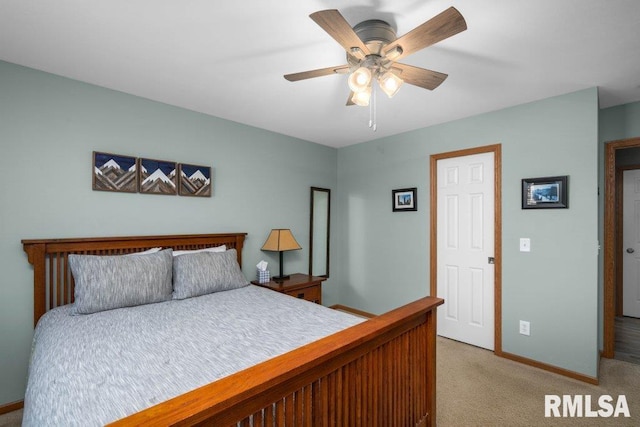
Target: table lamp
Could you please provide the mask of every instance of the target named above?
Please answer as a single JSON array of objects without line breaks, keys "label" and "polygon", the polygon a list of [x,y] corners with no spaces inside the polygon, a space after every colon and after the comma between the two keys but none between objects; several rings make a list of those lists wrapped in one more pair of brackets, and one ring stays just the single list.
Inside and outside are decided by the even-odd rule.
[{"label": "table lamp", "polygon": [[300,250],[300,246],[292,234],[290,229],[272,229],[266,241],[260,250],[267,251],[275,251],[279,252],[279,259],[280,265],[279,276],[275,276],[271,279],[275,281],[282,281],[287,279],[291,276],[283,274],[283,251]]}]

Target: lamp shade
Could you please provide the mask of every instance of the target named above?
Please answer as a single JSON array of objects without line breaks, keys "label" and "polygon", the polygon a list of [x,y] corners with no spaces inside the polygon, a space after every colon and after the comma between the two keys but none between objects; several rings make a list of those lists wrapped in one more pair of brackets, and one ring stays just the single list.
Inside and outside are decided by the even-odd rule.
[{"label": "lamp shade", "polygon": [[348,80],[348,84],[351,90],[356,93],[364,91],[369,87],[372,79],[372,75],[371,70],[365,67],[360,67],[351,73]]},{"label": "lamp shade", "polygon": [[381,75],[379,79],[379,83],[381,88],[389,98],[393,97],[396,94],[403,82],[403,80],[390,71],[389,71]]},{"label": "lamp shade", "polygon": [[279,262],[280,266],[279,270],[280,272],[279,276],[274,276],[272,280],[279,281],[287,280],[289,276],[283,274],[283,251],[299,250],[301,247],[295,239],[290,229],[272,229],[263,246],[261,249],[265,251],[275,251],[279,252]]},{"label": "lamp shade", "polygon": [[272,229],[264,244],[261,249],[267,251],[284,251],[297,250],[302,249],[289,229]]},{"label": "lamp shade", "polygon": [[351,101],[355,104],[361,106],[368,106],[370,101],[372,91],[370,87],[365,90],[360,92],[354,92],[353,97],[352,95]]}]

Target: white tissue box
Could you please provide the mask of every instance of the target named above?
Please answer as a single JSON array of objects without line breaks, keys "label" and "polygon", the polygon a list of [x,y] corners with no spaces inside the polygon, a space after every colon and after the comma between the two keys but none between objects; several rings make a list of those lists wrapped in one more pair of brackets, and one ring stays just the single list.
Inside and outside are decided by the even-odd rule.
[{"label": "white tissue box", "polygon": [[257,270],[257,278],[259,283],[266,283],[270,281],[270,277],[269,270]]}]

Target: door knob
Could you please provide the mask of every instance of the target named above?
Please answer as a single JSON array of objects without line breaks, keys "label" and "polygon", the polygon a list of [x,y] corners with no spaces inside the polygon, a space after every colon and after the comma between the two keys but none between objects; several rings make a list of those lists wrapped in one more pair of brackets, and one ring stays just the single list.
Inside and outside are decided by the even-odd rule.
[{"label": "door knob", "polygon": [[626,252],[630,254],[635,252],[636,251],[632,248],[628,248],[627,247]]}]

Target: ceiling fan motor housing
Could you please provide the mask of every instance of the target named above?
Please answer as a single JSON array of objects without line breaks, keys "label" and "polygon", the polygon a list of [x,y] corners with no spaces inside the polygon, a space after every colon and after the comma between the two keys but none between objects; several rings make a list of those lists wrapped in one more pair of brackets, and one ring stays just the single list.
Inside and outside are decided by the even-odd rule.
[{"label": "ceiling fan motor housing", "polygon": [[[391,42],[395,41],[397,37],[395,31],[390,24],[382,20],[372,19],[360,23],[353,27],[354,31],[367,47],[372,55],[379,57],[382,57],[382,49]],[[347,52],[347,60],[350,65],[357,66],[361,63],[362,59],[360,59],[349,52]]]}]

